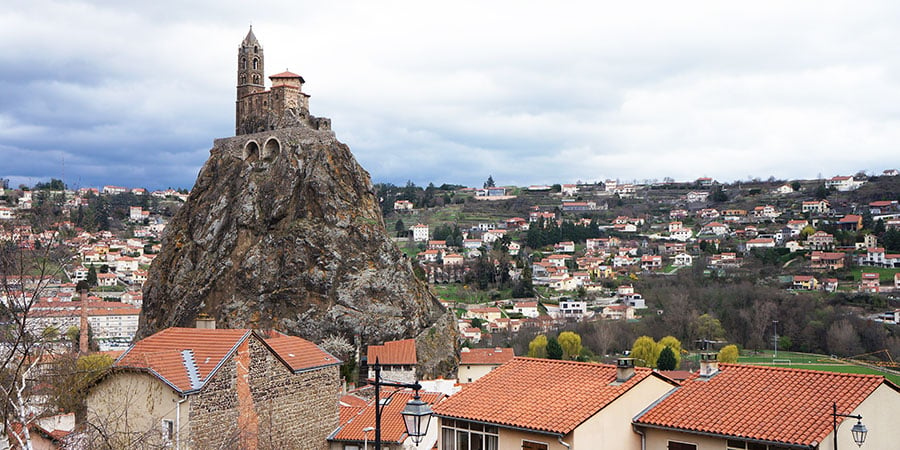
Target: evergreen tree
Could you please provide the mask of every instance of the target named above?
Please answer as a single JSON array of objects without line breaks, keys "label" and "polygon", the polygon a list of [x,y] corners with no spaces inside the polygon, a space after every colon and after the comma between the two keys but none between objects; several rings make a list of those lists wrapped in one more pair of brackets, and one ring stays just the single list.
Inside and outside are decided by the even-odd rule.
[{"label": "evergreen tree", "polygon": [[485,188],[495,187],[495,183],[491,175],[490,174],[488,178],[483,185],[484,189]]},{"label": "evergreen tree", "polygon": [[556,338],[550,337],[547,341],[546,351],[548,359],[560,360],[563,358],[564,352],[561,346]]},{"label": "evergreen tree", "polygon": [[674,353],[671,347],[665,346],[667,347],[663,347],[657,360],[657,368],[660,370],[675,370],[676,366],[676,361]]},{"label": "evergreen tree", "polygon": [[97,273],[95,269],[94,265],[91,265],[88,272],[87,279],[87,283],[91,286],[97,286],[98,284]]}]

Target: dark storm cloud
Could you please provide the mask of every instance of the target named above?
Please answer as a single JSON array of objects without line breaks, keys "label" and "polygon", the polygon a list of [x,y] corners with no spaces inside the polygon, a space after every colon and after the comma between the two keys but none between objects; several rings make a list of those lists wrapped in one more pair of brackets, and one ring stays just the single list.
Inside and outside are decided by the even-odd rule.
[{"label": "dark storm cloud", "polygon": [[890,2],[759,2],[743,4],[720,2],[570,2],[564,7],[548,2],[456,2],[444,5],[421,2],[300,2],[170,1],[136,2],[14,0],[0,12],[0,36],[7,45],[0,53],[0,177],[48,178],[64,175],[69,183],[87,186],[110,184],[151,187],[190,187],[214,138],[233,134],[234,53],[250,22],[265,47],[268,74],[288,68],[305,76],[313,114],[333,118],[338,138],[348,144],[376,181],[452,182],[479,185],[490,174],[500,183],[517,184],[672,177],[690,180],[702,174],[728,180],[749,176],[812,177],[900,166],[895,149],[900,133],[900,60],[892,46],[898,39],[898,6]]}]

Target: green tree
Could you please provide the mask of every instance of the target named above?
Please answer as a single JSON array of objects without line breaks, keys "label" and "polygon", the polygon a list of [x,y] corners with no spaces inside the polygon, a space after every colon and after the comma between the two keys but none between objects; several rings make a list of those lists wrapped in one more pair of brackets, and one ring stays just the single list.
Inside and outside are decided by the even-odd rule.
[{"label": "green tree", "polygon": [[495,187],[495,183],[491,175],[490,174],[488,178],[483,185],[484,189],[485,188]]},{"label": "green tree", "polygon": [[813,196],[818,200],[826,199],[829,195],[829,191],[824,184],[819,184],[815,189],[813,193]]},{"label": "green tree", "polygon": [[720,350],[717,356],[717,360],[722,363],[737,363],[739,355],[739,351],[737,346],[733,344],[724,347]]},{"label": "green tree", "polygon": [[725,331],[718,319],[708,314],[703,314],[694,321],[695,335],[701,339],[716,340],[724,339],[725,335]]},{"label": "green tree", "polygon": [[396,223],[395,224],[395,229],[396,235],[397,237],[401,237],[405,235],[407,231],[405,225],[402,220],[403,219],[398,219]]},{"label": "green tree", "polygon": [[560,346],[562,347],[564,359],[575,359],[580,355],[582,347],[582,341],[581,336],[574,332],[570,331],[566,331],[561,333],[560,333],[557,339]]},{"label": "green tree", "polygon": [[529,344],[528,356],[535,358],[547,358],[547,350],[548,340],[545,335],[537,335]]},{"label": "green tree", "polygon": [[651,336],[642,336],[637,338],[633,344],[631,352],[631,357],[635,359],[637,365],[647,367],[655,367],[658,359],[660,348]]},{"label": "green tree", "polygon": [[682,346],[681,342],[676,338],[672,336],[666,336],[661,339],[658,343],[662,347],[671,349],[673,356],[675,359],[675,364],[673,369],[667,369],[672,370],[676,369],[680,367],[681,360]]},{"label": "green tree", "polygon": [[657,361],[657,368],[660,370],[675,370],[677,367],[677,363],[675,355],[671,347],[663,346]]},{"label": "green tree", "polygon": [[551,337],[548,340],[546,348],[546,357],[550,359],[559,360],[563,359],[564,351],[560,344],[556,338]]},{"label": "green tree", "polygon": [[801,184],[799,181],[793,181],[791,184],[791,186],[794,191],[798,191],[800,190],[802,185]]},{"label": "green tree", "polygon": [[90,265],[88,273],[86,282],[91,286],[97,286],[98,282],[97,273],[94,265]]}]

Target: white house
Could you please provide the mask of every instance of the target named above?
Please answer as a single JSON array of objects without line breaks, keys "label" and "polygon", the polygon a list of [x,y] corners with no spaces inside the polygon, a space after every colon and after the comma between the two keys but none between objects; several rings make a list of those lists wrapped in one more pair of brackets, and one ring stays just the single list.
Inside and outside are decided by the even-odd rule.
[{"label": "white house", "polygon": [[416,242],[424,242],[429,240],[429,229],[428,225],[421,224],[417,224],[410,228],[412,232],[413,236],[413,240]]},{"label": "white house", "polygon": [[674,261],[674,265],[682,267],[685,266],[691,266],[693,263],[693,258],[690,254],[684,253],[680,253],[675,256]]}]

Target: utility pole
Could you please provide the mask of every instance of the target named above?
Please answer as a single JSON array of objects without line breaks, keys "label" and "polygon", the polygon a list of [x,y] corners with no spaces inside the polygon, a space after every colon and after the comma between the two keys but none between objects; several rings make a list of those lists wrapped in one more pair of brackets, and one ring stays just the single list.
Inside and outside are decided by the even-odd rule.
[{"label": "utility pole", "polygon": [[773,320],[774,328],[774,358],[777,358],[778,343],[777,326],[778,320]]}]

